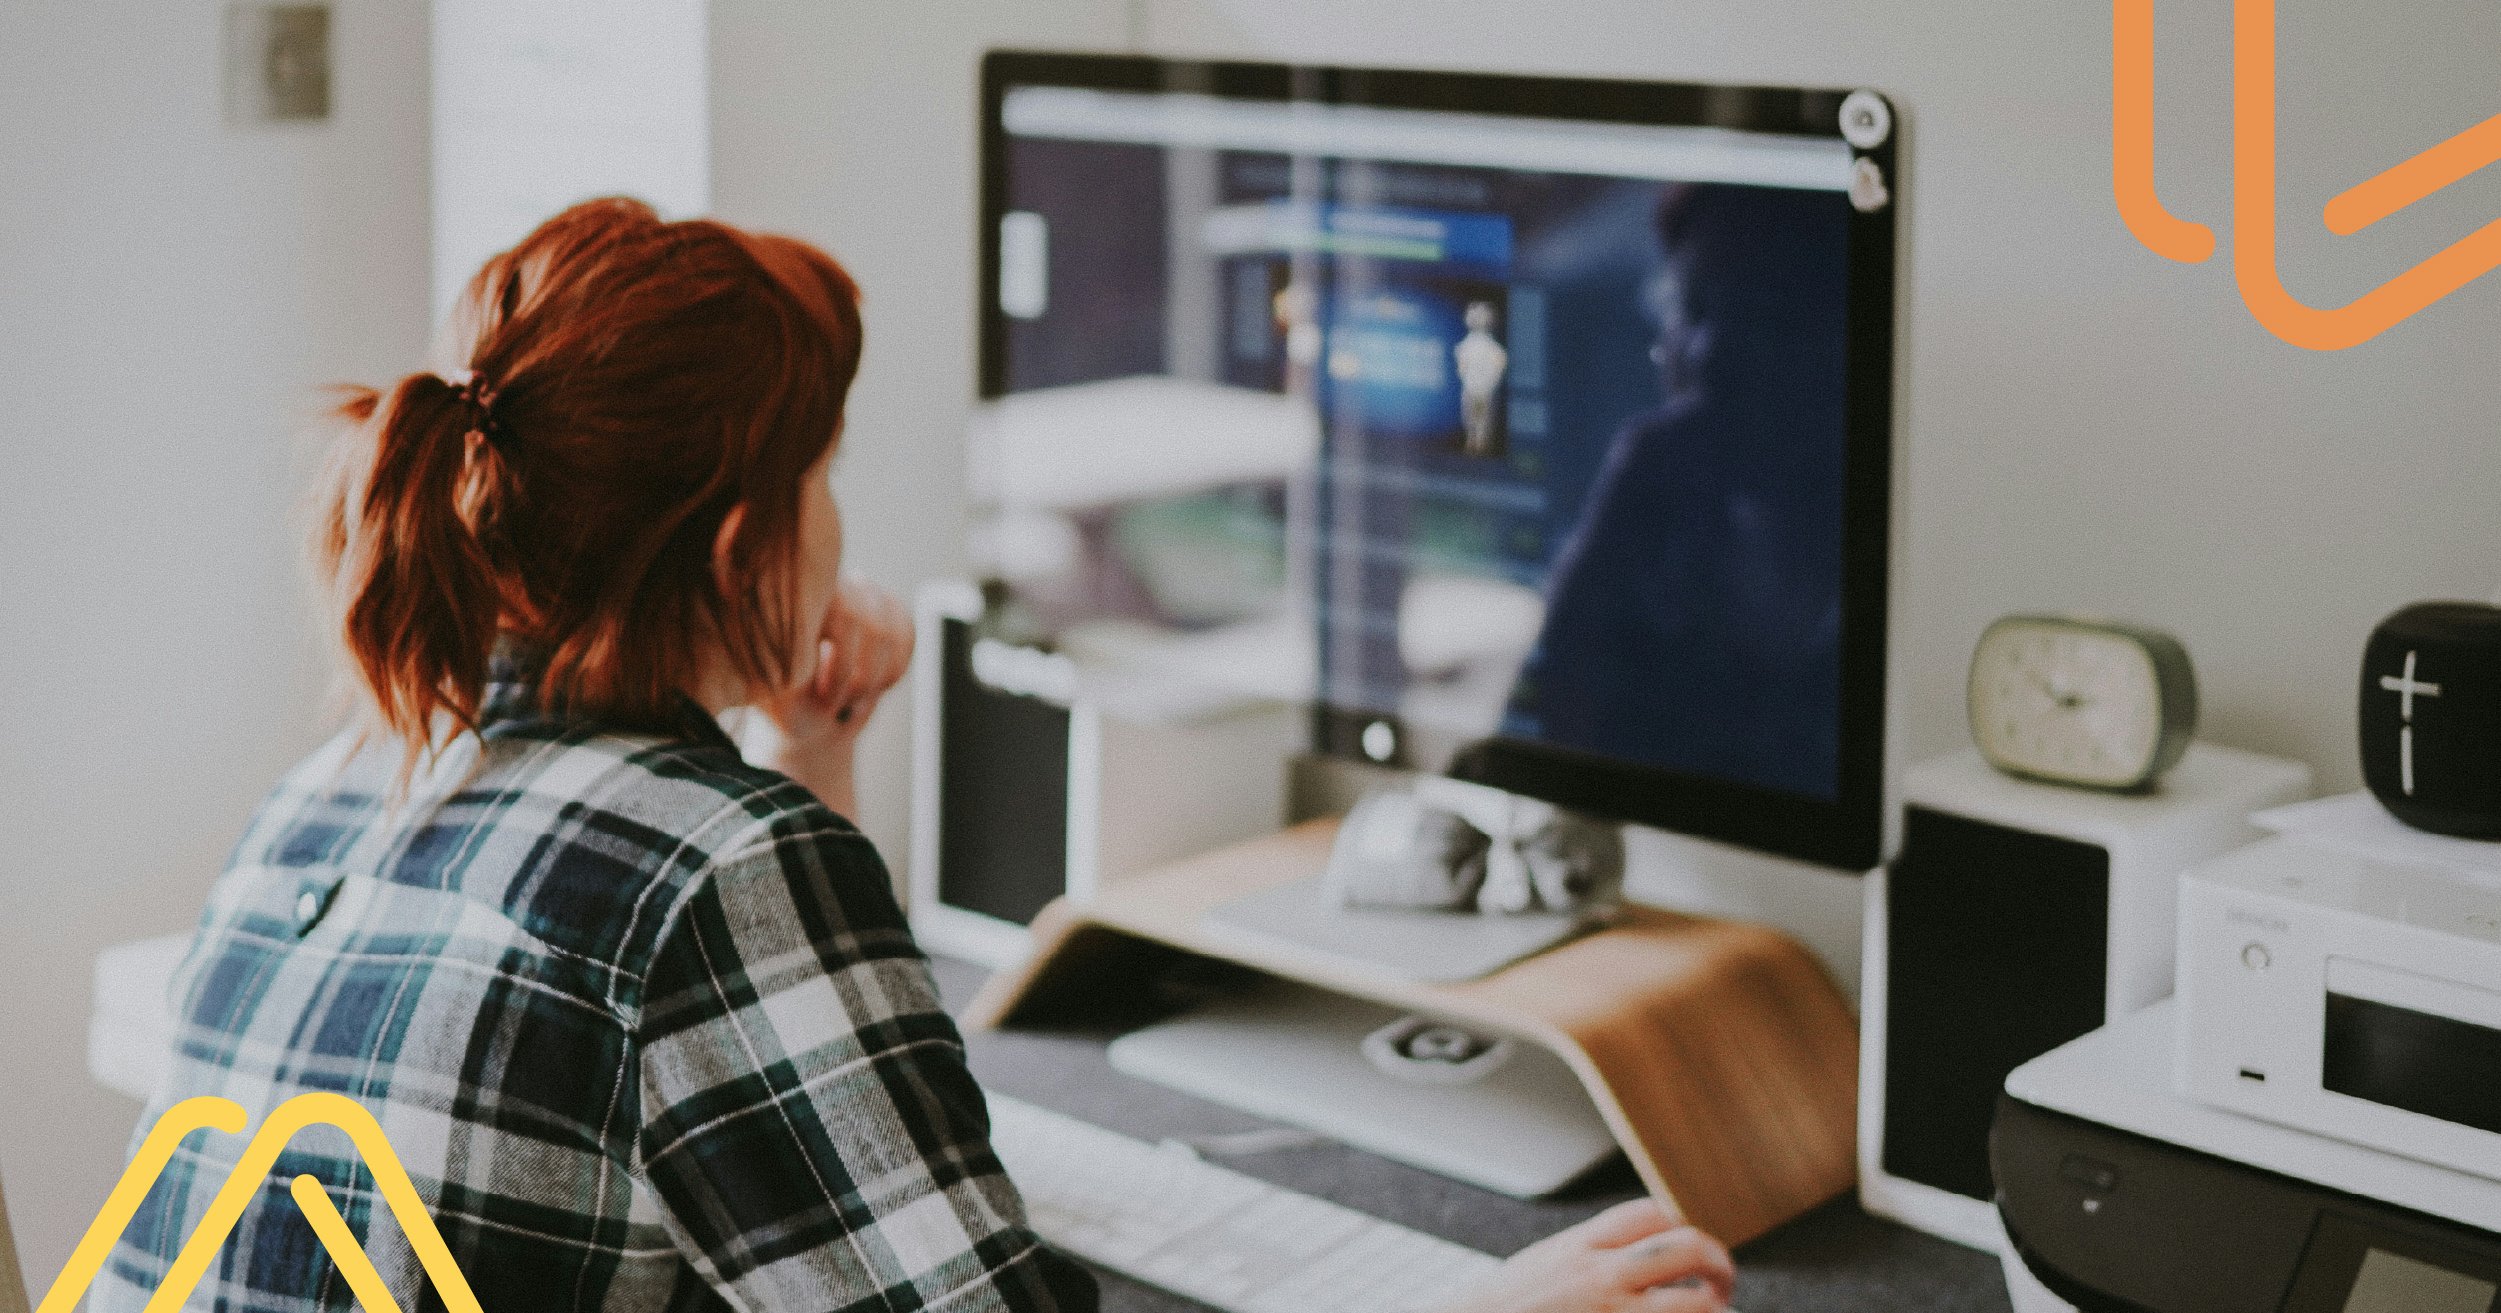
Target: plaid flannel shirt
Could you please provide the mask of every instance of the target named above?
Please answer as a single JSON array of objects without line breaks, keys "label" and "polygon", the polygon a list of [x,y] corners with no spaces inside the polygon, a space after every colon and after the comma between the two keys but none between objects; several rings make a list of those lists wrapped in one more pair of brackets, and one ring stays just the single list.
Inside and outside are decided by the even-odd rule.
[{"label": "plaid flannel shirt", "polygon": [[[340,738],[295,769],[262,807],[213,893],[175,989],[178,1025],[174,1074],[142,1119],[141,1136],[175,1100],[212,1093],[237,1100],[258,1120],[295,1093],[336,1091],[374,1112],[488,1313],[1093,1308],[1091,1276],[1037,1242],[987,1140],[987,1110],[875,852],[863,836],[788,777],[747,765],[713,720],[689,703],[675,734],[638,734],[537,713],[533,689],[501,660],[478,737],[465,737],[389,807],[399,753]],[[316,1127],[297,1138],[263,1184],[188,1307],[275,1313],[352,1309],[355,1300],[286,1191],[301,1172],[322,1180],[405,1310],[443,1308],[343,1133]],[[249,1138],[205,1132],[188,1139],[116,1247],[89,1300],[94,1313],[136,1313],[172,1261]]]}]

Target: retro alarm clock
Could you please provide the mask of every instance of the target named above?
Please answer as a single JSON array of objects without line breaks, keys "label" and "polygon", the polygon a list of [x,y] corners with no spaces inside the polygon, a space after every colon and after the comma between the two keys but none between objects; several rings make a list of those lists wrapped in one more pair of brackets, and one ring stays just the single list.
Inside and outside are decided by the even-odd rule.
[{"label": "retro alarm clock", "polygon": [[2407,824],[2430,832],[2481,839],[2501,838],[2501,608],[2471,602],[2429,602],[2406,607],[2382,622],[2368,640],[2361,670],[2359,720],[2361,761],[2365,783],[2390,813]]},{"label": "retro alarm clock", "polygon": [[2184,754],[2194,734],[2198,706],[2194,670],[2185,648],[2168,633],[2136,625],[2070,616],[2020,615],[2001,618],[1986,629],[1974,651],[1967,685],[1971,737],[1990,764],[2007,773],[2048,782],[2117,791],[2149,790]]}]

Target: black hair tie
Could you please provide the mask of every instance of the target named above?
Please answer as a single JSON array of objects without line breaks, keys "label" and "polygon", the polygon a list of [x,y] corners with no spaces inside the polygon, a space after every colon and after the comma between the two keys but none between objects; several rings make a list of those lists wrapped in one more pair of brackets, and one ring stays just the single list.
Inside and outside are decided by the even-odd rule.
[{"label": "black hair tie", "polygon": [[499,387],[483,375],[473,370],[464,370],[445,377],[455,396],[471,412],[472,424],[470,432],[500,449],[506,449],[505,434],[494,413]]}]

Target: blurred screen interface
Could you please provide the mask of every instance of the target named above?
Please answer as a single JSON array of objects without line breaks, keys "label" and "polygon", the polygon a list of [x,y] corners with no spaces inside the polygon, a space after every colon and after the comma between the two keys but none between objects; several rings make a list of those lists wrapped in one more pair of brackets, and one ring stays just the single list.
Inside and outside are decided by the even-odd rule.
[{"label": "blurred screen interface", "polygon": [[1008,584],[1020,617],[1134,701],[1181,713],[1241,698],[1287,698],[1397,719],[1409,764],[1437,771],[1474,744],[1497,737],[1827,800],[1838,796],[1850,152],[1835,138],[1026,85],[1006,92],[998,305],[1005,324],[1005,395],[986,405],[974,442],[978,565]]}]

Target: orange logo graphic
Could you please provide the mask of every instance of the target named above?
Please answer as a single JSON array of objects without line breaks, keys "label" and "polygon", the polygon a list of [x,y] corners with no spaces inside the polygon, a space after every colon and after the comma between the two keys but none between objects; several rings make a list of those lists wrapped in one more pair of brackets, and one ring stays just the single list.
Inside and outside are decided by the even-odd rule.
[{"label": "orange logo graphic", "polygon": [[[2282,283],[2277,251],[2276,0],[2234,0],[2234,273],[2245,301],[2260,324],[2293,345],[2320,351],[2339,350],[2368,341],[2501,265],[2501,220],[2490,223],[2351,303],[2335,309],[2319,308],[2298,300]],[[2118,209],[2131,232],[2149,249],[2176,262],[2200,263],[2213,255],[2217,241],[2211,228],[2176,217],[2163,206],[2154,187],[2154,0],[2114,0],[2114,185]],[[2372,178],[2330,200],[2322,216],[2330,231],[2348,236],[2501,159],[2501,117],[2495,117]]]},{"label": "orange logo graphic", "polygon": [[[343,1130],[372,1173],[378,1189],[450,1313],[481,1313],[480,1306],[376,1120],[360,1104],[337,1094],[305,1094],[289,1100],[273,1112],[243,1152],[142,1312],[171,1313],[186,1303],[287,1144],[301,1131],[317,1124]],[[70,1313],[95,1280],[113,1244],[126,1227],[186,1136],[204,1129],[239,1135],[249,1123],[244,1108],[230,1100],[205,1096],[177,1104],[155,1125],[35,1313]],[[304,1174],[291,1181],[290,1193],[366,1313],[401,1313],[397,1304],[319,1180]]]}]

